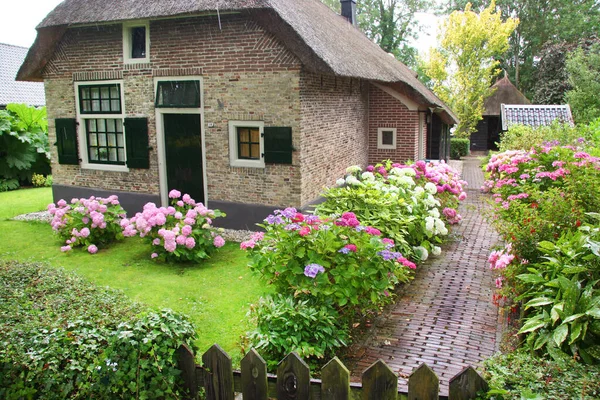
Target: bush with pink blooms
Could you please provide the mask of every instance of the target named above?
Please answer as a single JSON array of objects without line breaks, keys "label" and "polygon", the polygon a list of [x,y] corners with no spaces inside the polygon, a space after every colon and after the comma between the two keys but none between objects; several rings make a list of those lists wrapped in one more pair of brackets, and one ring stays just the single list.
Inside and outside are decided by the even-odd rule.
[{"label": "bush with pink blooms", "polygon": [[466,183],[460,179],[459,173],[443,162],[429,162],[419,161],[411,165],[392,163],[388,161],[381,164],[368,166],[364,172],[357,166],[348,167],[346,178],[338,180],[338,187],[327,189],[323,195],[327,200],[316,208],[316,212],[321,215],[339,214],[345,211],[352,211],[365,223],[382,231],[384,235],[393,239],[401,252],[420,261],[424,261],[430,253],[439,254],[441,250],[438,246],[449,232],[447,225],[459,223],[462,218],[457,211],[458,203],[466,198],[463,188]]},{"label": "bush with pink blooms", "polygon": [[214,219],[226,215],[219,210],[212,210],[197,202],[187,194],[182,195],[178,190],[171,190],[168,195],[171,200],[171,207],[158,207],[153,203],[148,203],[143,207],[143,211],[130,219],[124,219],[121,223],[124,236],[129,237],[138,235],[148,241],[152,247],[151,258],[168,261],[200,261],[208,258],[215,249],[224,246],[225,242],[212,225]]},{"label": "bush with pink blooms", "polygon": [[66,244],[60,248],[63,252],[67,252],[76,247],[84,247],[90,254],[95,254],[99,247],[103,247],[116,240],[123,239],[120,222],[126,215],[115,194],[106,198],[96,197],[73,199],[68,203],[63,199],[59,200],[56,204],[52,203],[48,205],[48,211],[53,217],[51,224],[53,230]]},{"label": "bush with pink blooms", "polygon": [[[397,250],[393,240],[384,237],[378,229],[362,224],[354,213],[348,212],[334,218],[325,218],[299,213],[294,207],[283,210],[277,210],[261,225],[265,231],[255,233],[252,238],[240,244],[241,248],[247,250],[251,259],[250,268],[275,288],[279,297],[261,303],[253,308],[252,318],[257,319],[257,330],[250,334],[249,338],[254,346],[265,350],[264,354],[282,355],[294,350],[308,357],[323,357],[343,345],[344,341],[329,340],[333,337],[345,338],[353,325],[377,311],[385,304],[391,301],[395,284],[408,281],[417,265]],[[289,339],[288,331],[298,327],[305,327],[308,323],[312,328],[313,335],[298,331],[297,341]],[[286,321],[280,321],[285,308]],[[322,314],[320,318],[312,317],[313,313]],[[289,312],[297,308],[304,312]],[[336,320],[337,324],[331,324],[330,318]]]}]

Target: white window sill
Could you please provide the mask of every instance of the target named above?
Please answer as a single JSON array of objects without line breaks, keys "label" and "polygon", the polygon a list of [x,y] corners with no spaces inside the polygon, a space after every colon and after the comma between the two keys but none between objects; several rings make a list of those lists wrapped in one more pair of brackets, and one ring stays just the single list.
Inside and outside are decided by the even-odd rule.
[{"label": "white window sill", "polygon": [[124,64],[136,64],[149,63],[150,61],[149,57],[144,58],[126,59],[123,60]]},{"label": "white window sill", "polygon": [[262,161],[245,160],[241,160],[237,159],[239,160],[230,160],[230,166],[233,167],[237,167],[256,168],[265,168],[265,163]]},{"label": "white window sill", "polygon": [[129,168],[125,165],[114,165],[104,164],[86,163],[82,163],[81,165],[81,169],[96,170],[102,171],[119,172],[130,172]]},{"label": "white window sill", "polygon": [[397,147],[393,145],[386,145],[378,144],[378,149],[391,150],[396,150]]}]

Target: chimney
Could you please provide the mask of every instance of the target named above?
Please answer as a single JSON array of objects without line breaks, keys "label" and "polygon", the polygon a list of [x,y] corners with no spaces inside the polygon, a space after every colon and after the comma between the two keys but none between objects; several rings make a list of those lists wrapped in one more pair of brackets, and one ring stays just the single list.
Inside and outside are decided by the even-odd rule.
[{"label": "chimney", "polygon": [[357,27],[356,10],[356,0],[340,0],[341,4],[341,15],[345,18],[352,24]]}]

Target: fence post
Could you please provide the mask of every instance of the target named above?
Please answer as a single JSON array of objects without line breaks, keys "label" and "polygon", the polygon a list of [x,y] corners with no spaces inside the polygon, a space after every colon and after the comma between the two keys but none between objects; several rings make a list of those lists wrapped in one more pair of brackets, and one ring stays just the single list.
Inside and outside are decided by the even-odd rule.
[{"label": "fence post", "polygon": [[362,373],[362,400],[396,400],[398,395],[398,378],[389,367],[382,360],[378,360]]},{"label": "fence post", "polygon": [[268,391],[267,376],[267,368],[264,359],[252,348],[241,361],[241,372],[242,392],[244,400],[267,400]]},{"label": "fence post", "polygon": [[181,376],[184,382],[184,388],[189,392],[189,399],[196,400],[198,395],[198,391],[196,377],[196,367],[194,355],[191,350],[186,344],[182,344],[176,351],[176,354],[178,362],[178,367],[182,372]]},{"label": "fence post", "polygon": [[439,380],[436,374],[423,362],[418,368],[413,371],[409,377],[408,384],[408,400],[439,400]]},{"label": "fence post", "polygon": [[230,356],[225,352],[216,343],[202,356],[203,366],[205,370],[205,376],[204,378],[207,400],[234,400],[232,362]]},{"label": "fence post", "polygon": [[338,358],[335,357],[327,363],[321,370],[321,377],[322,381],[321,386],[321,398],[331,400],[349,400],[350,390],[349,380],[350,374],[348,370]]},{"label": "fence post", "polygon": [[294,351],[285,357],[279,364],[277,370],[277,400],[290,400],[309,399],[310,387],[310,371],[308,366]]},{"label": "fence post", "polygon": [[476,398],[478,391],[488,391],[489,387],[487,383],[471,366],[465,368],[458,374],[449,381],[449,400],[464,400]]}]

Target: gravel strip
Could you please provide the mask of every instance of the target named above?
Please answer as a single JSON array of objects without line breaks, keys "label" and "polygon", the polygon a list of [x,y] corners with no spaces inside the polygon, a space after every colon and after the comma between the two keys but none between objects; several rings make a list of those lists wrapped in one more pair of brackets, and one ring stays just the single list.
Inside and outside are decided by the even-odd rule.
[{"label": "gravel strip", "polygon": [[39,211],[41,212],[36,212],[25,214],[19,215],[12,218],[12,220],[25,221],[35,221],[49,223],[52,219],[52,215],[50,215],[48,211]]}]

